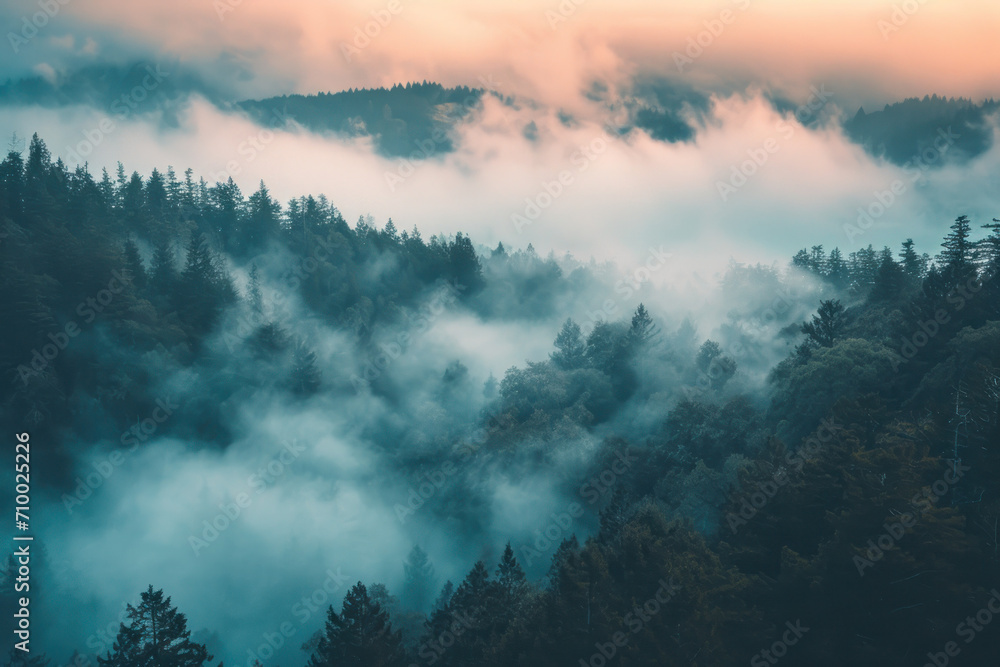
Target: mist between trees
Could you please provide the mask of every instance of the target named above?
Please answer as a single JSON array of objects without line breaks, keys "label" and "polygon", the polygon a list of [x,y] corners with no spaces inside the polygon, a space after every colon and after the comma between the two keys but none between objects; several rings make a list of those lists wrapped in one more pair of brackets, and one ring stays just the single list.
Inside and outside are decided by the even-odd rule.
[{"label": "mist between trees", "polygon": [[[12,327],[0,352],[2,416],[44,447],[35,469],[48,528],[38,536],[31,610],[49,661],[125,665],[170,656],[173,665],[244,664],[254,656],[266,664],[571,665],[613,642],[616,660],[668,665],[737,664],[769,651],[809,608],[808,632],[787,646],[786,664],[908,664],[908,658],[941,652],[968,611],[988,604],[997,557],[1000,402],[1000,297],[994,276],[1000,260],[1000,223],[959,218],[942,224],[942,250],[921,254],[907,239],[896,249],[804,249],[785,266],[733,263],[695,295],[638,279],[614,312],[587,320],[629,275],[613,265],[504,246],[484,247],[464,233],[430,236],[363,217],[352,225],[322,196],[304,196],[279,206],[263,184],[247,198],[231,180],[210,184],[170,169],[147,174],[69,172],[36,136],[24,157],[13,149],[0,164],[0,310]],[[192,554],[191,532],[229,510],[253,471],[268,465],[284,441],[304,447],[207,547]],[[107,289],[113,269],[122,290],[56,355],[22,379],[18,370],[77,317],[76,307]],[[790,452],[804,463],[735,533],[726,523],[751,495],[788,469]],[[668,602],[622,644],[626,615],[656,592],[662,580],[679,586]],[[349,573],[302,622],[284,613],[326,580],[331,560]],[[964,471],[914,523],[895,518],[947,469]],[[1000,634],[983,631],[961,651],[964,660],[993,659]],[[89,646],[87,639],[119,617],[123,599],[129,604],[113,645]],[[96,471],[103,481],[70,514],[61,503]],[[907,359],[900,345],[930,320],[939,328]],[[8,558],[2,594],[12,600],[15,564]],[[870,539],[883,553],[877,563],[863,552]],[[957,308],[954,297],[970,284],[978,289]],[[152,641],[146,631],[154,623],[169,630]],[[859,577],[855,555],[873,562]]]}]

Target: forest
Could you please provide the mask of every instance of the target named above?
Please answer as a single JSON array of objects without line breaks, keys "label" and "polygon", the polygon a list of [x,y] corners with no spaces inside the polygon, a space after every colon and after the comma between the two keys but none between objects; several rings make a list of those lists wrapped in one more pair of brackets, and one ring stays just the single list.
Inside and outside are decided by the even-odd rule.
[{"label": "forest", "polygon": [[[8,432],[31,431],[50,512],[67,522],[97,506],[79,488],[93,450],[141,453],[163,438],[184,443],[188,457],[222,456],[244,441],[276,439],[254,416],[275,409],[352,413],[348,431],[380,464],[371,484],[392,495],[390,518],[407,531],[433,525],[462,547],[454,581],[439,575],[430,552],[445,554],[444,537],[413,538],[386,578],[337,581],[322,608],[306,622],[250,595],[242,604],[262,606],[274,622],[250,644],[227,641],[229,627],[190,628],[191,594],[182,609],[153,568],[120,615],[91,621],[114,636],[68,646],[56,626],[68,600],[97,615],[89,594],[38,568],[37,614],[52,624],[52,649],[26,659],[12,651],[5,664],[103,666],[220,664],[329,666],[496,665],[852,665],[992,664],[1000,648],[1000,628],[991,625],[1000,597],[1000,222],[957,216],[941,224],[941,247],[920,249],[908,238],[894,248],[804,248],[782,266],[731,264],[718,286],[728,305],[710,338],[705,324],[652,306],[650,286],[603,264],[522,248],[484,247],[467,234],[429,236],[363,217],[351,226],[322,194],[277,203],[264,184],[246,197],[232,180],[210,184],[192,173],[69,170],[36,134],[25,155],[13,148],[0,164],[0,317],[6,329],[0,355],[2,421]],[[548,331],[549,353],[487,375],[455,355],[423,359],[422,340],[459,319],[479,325]],[[520,481],[546,474],[558,509],[534,515],[530,505],[508,517],[498,510],[496,479]],[[16,563],[10,555],[0,589],[5,608],[13,604]],[[221,549],[193,527],[194,559]],[[179,417],[150,420],[166,396]],[[234,558],[252,559],[258,545],[239,542]],[[113,476],[94,495],[112,494]]]}]

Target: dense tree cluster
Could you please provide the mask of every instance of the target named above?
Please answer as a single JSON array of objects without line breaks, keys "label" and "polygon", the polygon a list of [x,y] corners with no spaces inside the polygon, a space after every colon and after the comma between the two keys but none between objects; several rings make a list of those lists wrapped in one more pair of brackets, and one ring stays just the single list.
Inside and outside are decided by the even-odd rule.
[{"label": "dense tree cluster", "polygon": [[[897,252],[867,248],[846,257],[818,246],[795,255],[788,271],[732,265],[721,288],[742,298],[714,340],[703,340],[689,321],[666,323],[637,302],[589,323],[563,321],[548,358],[509,369],[483,391],[482,442],[453,485],[434,498],[459,523],[477,472],[476,457],[492,456],[490,465],[544,465],[583,433],[598,438],[588,481],[575,498],[595,530],[586,539],[575,523],[541,546],[509,543],[495,565],[477,561],[458,585],[440,582],[426,553],[418,547],[405,559],[405,585],[398,598],[381,585],[359,582],[327,612],[325,625],[305,647],[311,665],[599,665],[723,665],[750,662],[794,627],[801,635],[782,662],[791,665],[912,665],[956,639],[955,626],[985,606],[996,584],[1000,495],[1000,222],[977,226],[963,215],[952,224],[937,255],[919,255],[908,239]],[[443,284],[455,285],[461,305],[483,318],[537,318],[559,298],[587,293],[598,270],[581,264],[569,271],[529,249],[480,251],[466,235],[429,239],[362,219],[352,228],[325,198],[302,197],[281,208],[263,187],[246,199],[232,181],[212,185],[168,172],[95,179],[83,168],[70,172],[35,137],[26,159],[12,151],[0,165],[0,309],[11,330],[0,358],[4,412],[52,430],[71,426],[84,398],[124,424],[156,398],[143,392],[161,359],[198,372],[213,400],[187,437],[225,444],[224,393],[271,387],[302,400],[338,381],[342,392],[359,390],[345,380],[326,377],[308,340],[282,325],[267,297],[275,273],[266,258],[280,252],[299,268],[286,285],[311,311],[363,348]],[[201,665],[210,659],[204,646],[190,640],[183,615],[150,586],[121,627],[114,650],[100,659],[105,665]],[[256,317],[229,356],[254,358],[235,388],[216,377],[235,372],[213,340],[233,312]],[[821,295],[804,321],[781,293],[810,271]],[[123,351],[109,358],[84,345],[61,348],[69,324],[113,340]],[[983,664],[997,654],[1000,633],[983,632],[961,650],[966,664]],[[782,357],[760,386],[749,376],[776,340]],[[443,369],[442,388],[466,386],[469,370],[454,362]],[[382,375],[363,389],[391,396],[391,382]],[[550,565],[545,578],[527,576],[540,560]],[[49,343],[60,352],[49,359],[40,351]]]},{"label": "dense tree cluster", "polygon": [[281,127],[292,120],[315,132],[335,132],[344,136],[370,136],[379,151],[385,155],[406,157],[415,154],[421,159],[453,151],[452,128],[479,107],[484,91],[463,86],[451,88],[425,81],[421,83],[396,84],[390,88],[352,89],[335,93],[320,93],[316,95],[287,95],[259,100],[249,100],[239,103],[240,107],[264,125]]}]

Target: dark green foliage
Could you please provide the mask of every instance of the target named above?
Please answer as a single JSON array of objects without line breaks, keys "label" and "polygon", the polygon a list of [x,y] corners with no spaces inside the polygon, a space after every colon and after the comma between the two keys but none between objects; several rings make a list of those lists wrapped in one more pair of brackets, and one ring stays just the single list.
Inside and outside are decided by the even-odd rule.
[{"label": "dark green foliage", "polygon": [[803,324],[801,328],[802,332],[807,335],[812,342],[821,347],[832,347],[843,331],[846,321],[844,307],[839,300],[822,300],[817,315],[813,316],[812,321]]},{"label": "dark green foliage", "polygon": [[141,602],[136,606],[128,605],[126,611],[129,623],[122,623],[111,651],[104,657],[97,657],[100,667],[201,667],[204,663],[212,660],[212,656],[208,654],[205,646],[191,641],[185,615],[171,607],[171,597],[164,598],[162,589],[156,591],[150,586],[141,596]]},{"label": "dark green foliage", "polygon": [[[978,105],[971,100],[941,97],[934,95],[921,98],[910,98],[897,103],[887,105],[881,110],[866,114],[862,108],[851,120],[844,123],[845,132],[853,140],[864,146],[871,154],[885,158],[900,166],[912,165],[924,151],[936,146],[944,146],[943,155],[934,161],[926,160],[935,168],[954,160],[964,160],[981,154],[993,144],[988,117],[998,109],[998,103],[990,99]],[[951,130],[956,135],[948,138],[948,145],[941,141],[942,132]]]},{"label": "dark green foliage", "polygon": [[235,301],[235,291],[230,277],[221,264],[221,258],[211,250],[205,237],[192,235],[186,250],[185,268],[180,276],[179,284],[175,292],[173,304],[189,326],[196,332],[205,332],[212,328],[217,321],[223,309]]},{"label": "dark green foliage", "polygon": [[359,581],[345,596],[341,613],[337,614],[332,605],[328,610],[325,631],[308,663],[310,667],[396,667],[405,664],[400,632],[393,629],[386,610],[369,596],[367,588]]},{"label": "dark green foliage", "polygon": [[903,268],[893,260],[891,254],[884,255],[875,278],[875,282],[868,299],[873,302],[889,303],[897,301],[907,287],[907,275]]},{"label": "dark green foliage", "polygon": [[974,253],[975,245],[971,238],[971,224],[967,216],[962,216],[957,218],[950,231],[942,243],[942,250],[938,259],[942,274],[949,284],[954,285],[967,281],[970,277],[975,275]]},{"label": "dark green foliage", "polygon": [[[686,320],[662,338],[644,304],[620,319],[562,323],[549,359],[514,367],[477,391],[481,379],[452,356],[433,360],[432,373],[447,400],[426,399],[446,427],[410,436],[408,423],[386,434],[363,433],[389,462],[425,455],[432,439],[451,449],[469,430],[482,426],[483,440],[472,457],[431,502],[450,512],[449,521],[480,520],[491,511],[469,492],[483,474],[512,477],[588,456],[557,484],[584,512],[534,564],[516,540],[489,562],[476,562],[457,588],[447,582],[435,600],[435,571],[421,547],[398,555],[406,580],[397,599],[383,585],[354,586],[309,647],[312,665],[580,665],[621,631],[626,639],[612,659],[623,665],[744,665],[799,618],[812,629],[781,664],[910,666],[954,638],[956,624],[985,605],[1000,559],[1000,297],[1000,222],[977,242],[970,219],[957,219],[935,264],[905,241],[897,261],[889,249],[861,248],[847,257],[817,244],[792,260],[828,298],[802,327],[797,302],[777,325],[789,352],[761,389],[746,379],[765,365],[734,345],[741,326],[760,316],[750,300],[772,305],[786,283],[776,267],[733,265],[723,279],[723,295],[736,306],[728,324],[702,335]],[[353,362],[361,375],[367,361],[322,344],[288,315],[299,307],[359,350],[380,351],[402,325],[431,326],[448,307],[488,320],[546,322],[560,299],[591,294],[594,272],[525,250],[496,249],[481,258],[468,235],[430,238],[364,217],[352,228],[325,197],[303,197],[278,207],[263,185],[247,201],[231,182],[212,184],[168,172],[95,180],[83,169],[67,172],[36,137],[25,160],[14,151],[0,164],[0,320],[19,323],[5,332],[0,357],[3,413],[38,429],[39,465],[74,471],[57,435],[78,428],[84,406],[121,431],[154,408],[161,367],[198,378],[183,400],[186,419],[163,423],[162,430],[191,444],[226,444],[231,406],[244,395],[321,406],[317,393],[362,391],[338,373]],[[150,587],[122,627],[102,665],[200,665],[209,660],[206,647],[191,641],[182,615]],[[40,370],[30,368],[33,353],[73,319],[83,336]],[[969,664],[993,664],[1000,640],[990,629],[962,650]],[[391,364],[362,388],[395,407],[400,402]],[[75,309],[107,287],[113,275],[123,288],[87,323]],[[907,511],[918,517],[877,559],[870,545]],[[969,469],[937,497],[926,492],[960,465]],[[467,403],[472,417],[452,430],[446,408]],[[667,601],[636,626],[636,609],[660,594]],[[1,596],[9,602],[14,563],[8,559]],[[447,284],[462,286],[446,304],[432,300]],[[249,276],[242,300],[234,289],[234,276]]]},{"label": "dark green foliage", "polygon": [[564,370],[571,370],[582,367],[585,362],[585,347],[580,327],[571,319],[567,319],[554,342],[557,351],[550,354],[551,361],[558,367]]},{"label": "dark green foliage", "polygon": [[315,131],[332,131],[345,136],[372,136],[380,152],[388,156],[408,156],[414,153],[424,158],[451,152],[454,148],[450,134],[453,127],[479,106],[483,91],[466,87],[445,88],[437,83],[419,83],[396,84],[390,88],[362,89],[306,96],[292,95],[241,102],[240,106],[268,127],[283,126],[289,119]]},{"label": "dark green foliage", "polygon": [[651,340],[655,333],[655,326],[649,314],[644,305],[640,303],[632,317],[629,332],[629,344],[632,348],[633,353],[642,351]]}]

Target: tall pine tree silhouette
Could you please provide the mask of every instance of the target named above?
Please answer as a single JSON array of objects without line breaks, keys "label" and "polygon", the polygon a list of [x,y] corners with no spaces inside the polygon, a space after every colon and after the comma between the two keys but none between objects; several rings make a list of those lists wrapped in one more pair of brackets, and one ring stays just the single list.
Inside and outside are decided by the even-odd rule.
[{"label": "tall pine tree silhouette", "polygon": [[309,667],[401,667],[405,662],[400,633],[392,628],[387,611],[371,599],[365,586],[359,581],[345,596],[341,613],[337,614],[331,605],[328,611],[325,629],[317,648],[308,663]]},{"label": "tall pine tree silhouette", "polygon": [[164,597],[162,590],[154,591],[151,585],[142,595],[138,606],[128,605],[126,611],[129,621],[128,625],[122,622],[111,652],[104,658],[98,657],[100,667],[200,667],[212,659],[204,645],[191,641],[185,615],[172,606],[170,597]]}]

